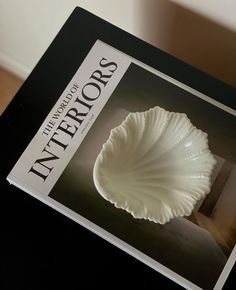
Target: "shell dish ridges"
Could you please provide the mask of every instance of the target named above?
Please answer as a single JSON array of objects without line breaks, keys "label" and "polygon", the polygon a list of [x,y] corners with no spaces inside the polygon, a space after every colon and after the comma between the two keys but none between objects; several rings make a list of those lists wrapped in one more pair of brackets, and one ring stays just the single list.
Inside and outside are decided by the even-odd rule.
[{"label": "shell dish ridges", "polygon": [[208,147],[208,143],[207,134],[193,126],[190,121],[184,113],[169,112],[159,107],[155,107],[147,111],[143,112],[130,113],[126,118],[121,125],[111,130],[110,137],[103,146],[101,151],[96,160],[94,167],[94,179],[95,185],[98,191],[104,198],[112,203],[117,207],[125,210],[133,215],[133,217],[146,219],[158,223],[163,224],[176,217],[181,217],[186,215],[190,215],[197,201],[203,198],[210,191],[211,179],[211,174],[215,164],[215,160]]}]

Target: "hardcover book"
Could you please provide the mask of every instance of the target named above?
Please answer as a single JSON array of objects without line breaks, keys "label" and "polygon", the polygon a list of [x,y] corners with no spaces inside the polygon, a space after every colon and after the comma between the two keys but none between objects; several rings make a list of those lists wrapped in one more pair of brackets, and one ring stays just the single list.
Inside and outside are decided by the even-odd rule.
[{"label": "hardcover book", "polygon": [[[222,289],[236,258],[235,242],[236,238],[235,210],[236,202],[235,188],[236,184],[236,149],[235,89],[203,73],[80,8],[76,8],[73,12],[9,106],[1,117],[1,130],[5,140],[1,147],[1,152],[12,152],[11,160],[3,156],[3,169],[0,174],[12,184],[60,212],[118,247],[144,263],[188,289]],[[197,203],[191,215],[174,218],[164,225],[143,219],[136,219],[127,212],[111,204],[100,195],[94,183],[93,172],[96,159],[108,138],[112,129],[120,125],[131,112],[143,112],[158,106],[170,112],[184,113],[196,127],[207,133],[210,149],[216,161],[211,180],[211,189],[204,199]],[[13,150],[15,140],[21,140],[18,148]],[[145,143],[145,135],[141,141]]]}]

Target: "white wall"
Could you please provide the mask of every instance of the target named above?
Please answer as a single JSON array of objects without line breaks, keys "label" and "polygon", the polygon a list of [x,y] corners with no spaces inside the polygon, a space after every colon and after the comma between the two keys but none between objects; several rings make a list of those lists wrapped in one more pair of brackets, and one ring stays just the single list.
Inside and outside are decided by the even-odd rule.
[{"label": "white wall", "polygon": [[80,6],[105,19],[131,33],[143,39],[189,63],[223,80],[236,86],[236,1],[232,0],[223,1],[219,0],[175,0],[169,1],[163,0],[40,0],[0,0],[0,65],[24,78],[27,76],[49,45],[75,6]]},{"label": "white wall", "polygon": [[171,0],[171,2],[175,3],[187,8],[216,22],[230,29],[231,30],[236,31],[236,1],[234,0],[206,0],[202,1],[196,0]]},{"label": "white wall", "polygon": [[81,6],[102,17],[131,32],[136,33],[133,23],[133,10],[134,0],[122,0],[116,1],[102,0],[98,1],[94,0],[85,1],[73,0],[19,0],[0,0],[0,64],[24,78],[28,75],[39,59],[74,8],[76,6]]}]

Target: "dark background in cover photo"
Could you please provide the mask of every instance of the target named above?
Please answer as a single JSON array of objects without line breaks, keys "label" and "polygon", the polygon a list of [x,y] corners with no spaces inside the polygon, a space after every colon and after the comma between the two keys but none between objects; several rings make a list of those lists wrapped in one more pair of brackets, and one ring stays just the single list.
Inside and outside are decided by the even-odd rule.
[{"label": "dark background in cover photo", "polygon": [[54,187],[49,196],[105,229],[181,275],[205,289],[212,287],[215,283],[226,262],[226,257],[212,245],[211,236],[204,230],[184,219],[176,219],[163,226],[143,220],[136,220],[129,214],[122,210],[116,208],[100,196],[94,187],[92,175],[93,167],[97,155],[100,151],[103,143],[107,140],[110,131],[114,126],[119,125],[130,111],[143,111],[155,106],[159,106],[171,111],[186,113],[194,125],[208,133],[210,148],[213,153],[235,162],[236,158],[234,150],[236,146],[235,130],[236,124],[233,116],[214,106],[136,65],[132,64],[126,73],[87,135],[79,148]]}]

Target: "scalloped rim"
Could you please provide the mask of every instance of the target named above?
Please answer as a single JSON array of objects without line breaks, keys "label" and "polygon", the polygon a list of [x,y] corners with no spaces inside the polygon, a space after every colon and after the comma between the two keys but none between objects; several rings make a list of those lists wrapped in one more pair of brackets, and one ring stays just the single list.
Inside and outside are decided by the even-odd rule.
[{"label": "scalloped rim", "polygon": [[[216,161],[213,155],[209,149],[208,140],[208,134],[197,128],[192,124],[190,120],[185,113],[180,113],[170,112],[160,107],[156,106],[156,107],[150,109],[143,112],[133,112],[129,113],[123,122],[118,126],[114,128],[110,131],[110,135],[106,142],[103,145],[101,150],[96,159],[93,170],[93,178],[95,186],[102,197],[113,204],[117,208],[123,209],[132,215],[135,219],[143,219],[151,221],[160,224],[164,224],[174,218],[178,217],[189,216],[192,212],[196,204],[199,200],[203,198],[209,193],[211,188],[210,183],[211,176],[215,165]],[[191,204],[188,204],[188,209],[180,213],[174,209],[168,208],[168,215],[162,216],[158,213],[152,216],[149,214],[147,209],[136,214],[130,205],[126,201],[124,205],[119,204],[119,202],[111,197],[111,195],[105,190],[101,184],[99,171],[101,162],[104,157],[104,152],[106,152],[106,147],[112,144],[116,138],[117,133],[122,129],[123,130],[134,116],[140,114],[144,116],[155,110],[164,110],[165,113],[169,114],[169,117],[176,114],[181,115],[190,123],[190,127],[189,131],[193,130],[197,130],[201,132],[206,142],[206,147],[204,150],[208,151],[209,159],[209,163],[210,167],[209,174],[203,174],[208,180],[208,185],[204,192],[199,197],[195,197],[191,196]]]}]

